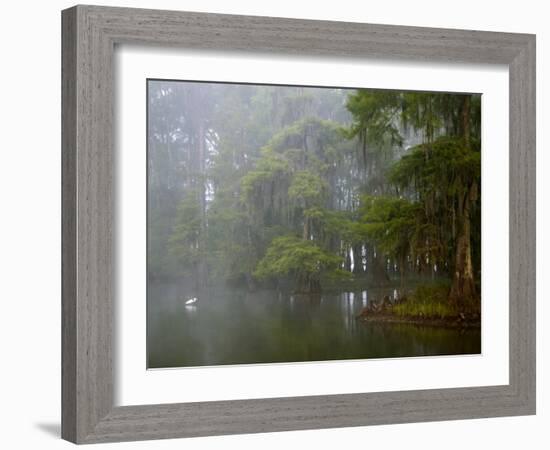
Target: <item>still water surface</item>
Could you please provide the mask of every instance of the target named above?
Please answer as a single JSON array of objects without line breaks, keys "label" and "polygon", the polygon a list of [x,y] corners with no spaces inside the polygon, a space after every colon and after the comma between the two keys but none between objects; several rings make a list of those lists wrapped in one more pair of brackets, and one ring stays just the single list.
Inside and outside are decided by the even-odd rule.
[{"label": "still water surface", "polygon": [[378,299],[386,295],[394,296],[394,289],[390,287],[335,294],[324,294],[318,299],[277,294],[273,291],[249,292],[237,289],[210,289],[199,296],[195,306],[185,306],[187,298],[176,284],[151,283],[148,288],[148,368],[157,368],[214,365],[376,358],[438,355],[479,354],[481,347],[480,331],[417,326],[406,324],[383,324],[358,322],[355,317],[370,299]]}]

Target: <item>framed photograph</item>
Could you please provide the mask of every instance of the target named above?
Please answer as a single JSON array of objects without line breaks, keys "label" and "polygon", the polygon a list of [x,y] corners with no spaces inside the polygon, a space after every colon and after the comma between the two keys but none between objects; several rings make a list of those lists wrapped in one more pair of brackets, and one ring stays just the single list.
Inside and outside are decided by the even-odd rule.
[{"label": "framed photograph", "polygon": [[62,12],[63,149],[62,437],[76,444],[535,414],[535,39],[533,35],[89,6],[76,6]]}]

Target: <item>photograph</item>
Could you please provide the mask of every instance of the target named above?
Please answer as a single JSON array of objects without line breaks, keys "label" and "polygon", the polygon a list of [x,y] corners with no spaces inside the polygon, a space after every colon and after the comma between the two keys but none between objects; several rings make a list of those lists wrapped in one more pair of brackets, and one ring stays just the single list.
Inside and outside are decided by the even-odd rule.
[{"label": "photograph", "polygon": [[147,92],[147,367],[151,369],[179,367],[474,354],[481,354],[481,94],[202,82],[148,79]]}]

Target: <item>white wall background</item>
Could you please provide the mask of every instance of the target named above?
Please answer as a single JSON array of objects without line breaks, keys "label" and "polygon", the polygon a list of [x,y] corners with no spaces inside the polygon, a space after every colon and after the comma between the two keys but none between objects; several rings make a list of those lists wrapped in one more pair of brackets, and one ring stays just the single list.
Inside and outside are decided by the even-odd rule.
[{"label": "white wall background", "polygon": [[[0,272],[2,309],[0,315],[1,370],[0,375],[0,412],[2,427],[0,445],[4,448],[69,448],[70,444],[59,439],[60,393],[60,10],[73,5],[71,1],[53,0],[46,2],[32,1],[3,3],[0,21],[2,67],[0,71],[0,128],[1,132],[0,201],[2,212],[0,219]],[[348,0],[334,2],[282,0],[261,2],[256,0],[189,0],[127,1],[120,0],[97,2],[105,5],[155,8],[409,25],[537,33],[537,42],[538,238],[538,416],[308,431],[118,444],[117,448],[169,449],[184,446],[189,449],[237,448],[256,449],[312,447],[318,449],[340,447],[344,445],[416,449],[473,449],[490,447],[502,450],[520,448],[547,449],[550,397],[544,378],[548,364],[549,318],[543,300],[549,288],[543,253],[550,253],[549,239],[542,230],[550,229],[549,210],[550,177],[544,175],[550,168],[543,152],[550,132],[543,127],[549,120],[550,98],[549,84],[550,37],[545,2],[535,0],[497,1],[462,0],[449,2],[421,0],[414,1],[398,0],[363,2]]]}]

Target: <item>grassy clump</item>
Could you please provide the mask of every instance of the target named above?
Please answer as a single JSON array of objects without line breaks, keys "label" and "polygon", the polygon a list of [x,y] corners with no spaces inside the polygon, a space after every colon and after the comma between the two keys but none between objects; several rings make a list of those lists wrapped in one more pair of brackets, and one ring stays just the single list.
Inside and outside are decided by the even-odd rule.
[{"label": "grassy clump", "polygon": [[404,301],[398,303],[393,306],[393,312],[397,315],[403,317],[442,318],[457,317],[460,312],[456,305],[451,304],[448,299],[449,291],[449,286],[445,284],[439,284],[437,285],[424,285],[417,287],[413,294]]}]

